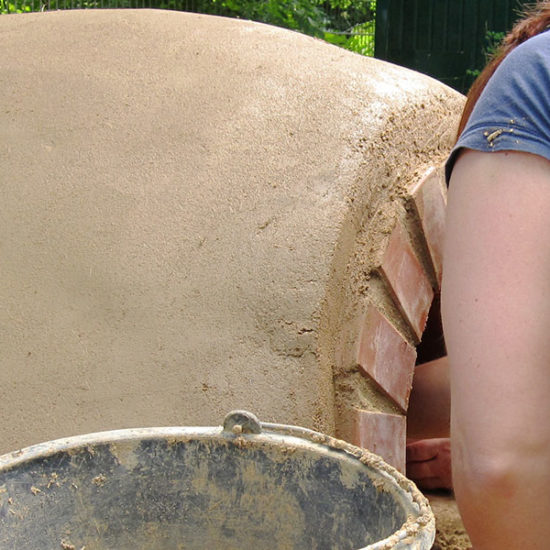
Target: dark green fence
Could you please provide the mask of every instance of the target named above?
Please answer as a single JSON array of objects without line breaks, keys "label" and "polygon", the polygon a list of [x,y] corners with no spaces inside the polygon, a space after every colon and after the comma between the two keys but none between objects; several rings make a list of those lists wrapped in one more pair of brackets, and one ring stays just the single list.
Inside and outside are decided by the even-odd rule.
[{"label": "dark green fence", "polygon": [[494,46],[493,42],[512,26],[525,2],[514,0],[378,0],[377,8],[375,56],[382,59],[420,71],[435,77],[452,87],[463,92],[470,86],[476,74],[486,63],[485,54]]}]

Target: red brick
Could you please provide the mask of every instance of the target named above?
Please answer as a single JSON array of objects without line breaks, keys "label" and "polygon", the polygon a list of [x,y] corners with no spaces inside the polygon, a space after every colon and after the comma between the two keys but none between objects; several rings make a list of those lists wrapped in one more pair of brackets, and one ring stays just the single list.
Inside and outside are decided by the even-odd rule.
[{"label": "red brick", "polygon": [[380,272],[391,292],[398,306],[419,340],[422,335],[426,322],[429,310],[434,294],[431,284],[422,266],[416,256],[411,245],[405,230],[399,221],[393,230],[383,257]]},{"label": "red brick", "polygon": [[442,254],[444,237],[446,200],[446,189],[444,185],[444,167],[437,169],[431,167],[424,175],[417,184],[411,190],[412,203],[420,220],[426,244],[430,254],[438,285],[440,288],[442,272]]},{"label": "red brick", "polygon": [[408,402],[411,389],[417,350],[406,342],[401,335],[375,307],[370,306],[363,321],[358,343],[356,360],[361,369],[376,381],[379,386],[396,402],[403,411],[407,410]]},{"label": "red brick", "polygon": [[406,457],[405,453],[406,437],[406,421],[405,416],[387,413],[373,412],[355,409],[353,413],[355,417],[353,430],[352,443],[368,450],[378,455],[402,473],[405,473]]}]

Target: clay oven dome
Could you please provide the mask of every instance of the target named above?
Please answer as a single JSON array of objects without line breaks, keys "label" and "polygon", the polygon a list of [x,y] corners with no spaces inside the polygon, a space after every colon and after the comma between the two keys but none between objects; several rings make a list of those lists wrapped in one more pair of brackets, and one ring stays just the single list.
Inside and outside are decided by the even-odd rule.
[{"label": "clay oven dome", "polygon": [[[420,219],[410,208],[412,191],[430,166],[438,166],[448,152],[463,97],[429,78],[373,59],[365,58],[300,34],[250,22],[176,12],[91,10],[3,16],[0,21],[3,50],[0,75],[0,186],[0,301],[1,453],[36,442],[81,433],[134,426],[218,424],[228,410],[246,407],[264,419],[345,433],[350,408],[402,415],[406,409],[407,387],[395,391],[357,365],[357,335],[379,314],[394,328],[408,361],[412,358],[438,278],[437,263],[429,264],[430,245],[414,234]],[[380,267],[397,231],[410,245],[428,283],[419,299],[423,318],[411,319]]]}]

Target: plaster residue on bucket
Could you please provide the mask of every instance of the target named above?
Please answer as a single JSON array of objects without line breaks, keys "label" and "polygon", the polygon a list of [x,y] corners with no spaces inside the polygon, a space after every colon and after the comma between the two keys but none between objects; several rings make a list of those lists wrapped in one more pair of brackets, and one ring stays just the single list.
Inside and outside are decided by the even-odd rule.
[{"label": "plaster residue on bucket", "polygon": [[294,543],[294,533],[304,525],[307,521],[299,501],[295,498],[290,498],[283,485],[272,484],[258,468],[256,464],[250,462],[244,464],[238,479],[230,480],[228,487],[218,487],[210,491],[211,499],[207,511],[209,527],[213,531],[218,530],[221,523],[225,530],[242,529],[242,523],[240,519],[228,517],[227,510],[228,502],[233,502],[244,510],[256,510],[261,516],[261,522],[256,526],[252,520],[249,527],[251,540],[255,540],[253,535],[254,529],[262,529],[261,524],[268,524],[275,534],[274,545],[281,548],[291,548]]},{"label": "plaster residue on bucket", "polygon": [[[196,494],[209,494],[210,498],[205,513],[208,518],[208,528],[213,532],[228,520],[227,507],[231,502],[248,510],[256,510],[262,515],[262,522],[267,522],[277,534],[277,543],[285,547],[292,547],[289,531],[295,530],[297,525],[303,525],[305,520],[299,504],[295,499],[290,499],[282,486],[271,484],[259,470],[254,462],[244,463],[237,476],[230,476],[222,485],[213,481],[210,467],[206,460],[196,466],[195,474],[191,482],[191,487]],[[243,445],[244,438],[237,438],[227,445],[235,445],[242,450],[252,445]],[[230,519],[225,528],[231,531],[234,527],[235,520]]]},{"label": "plaster residue on bucket", "polygon": [[130,440],[111,444],[110,448],[111,452],[121,465],[130,470],[134,469],[138,464],[138,442]]}]

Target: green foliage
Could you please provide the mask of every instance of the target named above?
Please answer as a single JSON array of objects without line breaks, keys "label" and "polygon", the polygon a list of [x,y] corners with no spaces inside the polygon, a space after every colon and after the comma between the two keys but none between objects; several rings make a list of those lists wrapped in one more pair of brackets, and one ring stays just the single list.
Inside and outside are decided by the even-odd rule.
[{"label": "green foliage", "polygon": [[368,56],[374,56],[374,48],[376,0],[329,0],[324,2],[325,7],[330,15],[326,30],[323,36],[324,40],[360,54]]},{"label": "green foliage", "polygon": [[212,0],[212,5],[219,7],[217,14],[258,21],[302,32],[314,36],[321,36],[326,23],[326,16],[319,0]]},{"label": "green foliage", "polygon": [[374,56],[374,49],[375,19],[353,27],[346,32],[337,33],[331,32],[325,32],[323,36],[324,40],[333,44],[337,45],[354,52],[367,56]]},{"label": "green foliage", "polygon": [[505,32],[497,32],[488,30],[485,37],[486,41],[485,54],[487,63],[497,52],[506,34]]},{"label": "green foliage", "polygon": [[362,25],[367,22],[374,21],[376,8],[376,0],[329,0],[322,3],[330,16],[330,20],[329,25],[332,30],[345,31],[349,31]]},{"label": "green foliage", "polygon": [[[500,45],[506,34],[505,32],[499,32],[486,30],[483,50],[484,64],[485,65],[489,62],[498,51]],[[470,69],[466,71],[467,76],[473,81],[477,78],[483,69],[483,67],[479,67],[474,69]]]},{"label": "green foliage", "polygon": [[33,10],[33,6],[27,2],[23,0],[15,0],[11,1],[7,0],[0,0],[0,14],[13,13],[21,13],[35,11],[39,10]]},{"label": "green foliage", "polygon": [[215,13],[232,17],[236,17],[258,21],[283,27],[321,38],[331,43],[365,55],[374,55],[374,24],[376,0],[215,0],[211,0],[212,5],[220,9]]}]

